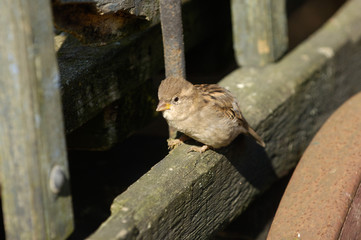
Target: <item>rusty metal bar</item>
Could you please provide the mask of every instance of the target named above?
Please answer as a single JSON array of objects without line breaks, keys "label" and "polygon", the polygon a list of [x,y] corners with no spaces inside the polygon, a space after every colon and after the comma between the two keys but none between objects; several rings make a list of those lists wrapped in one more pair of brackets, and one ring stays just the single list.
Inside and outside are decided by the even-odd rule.
[{"label": "rusty metal bar", "polygon": [[183,32],[182,20],[181,11],[181,0],[160,0],[160,15],[162,31],[163,41],[164,54],[165,68],[165,73],[166,77],[186,77],[185,68],[185,57],[184,53]]}]

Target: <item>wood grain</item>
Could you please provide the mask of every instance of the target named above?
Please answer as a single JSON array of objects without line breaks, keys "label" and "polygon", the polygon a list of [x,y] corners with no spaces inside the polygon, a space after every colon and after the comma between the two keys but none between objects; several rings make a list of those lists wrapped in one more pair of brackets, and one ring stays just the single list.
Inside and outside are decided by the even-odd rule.
[{"label": "wood grain", "polygon": [[[49,1],[3,0],[0,4],[0,63],[0,158],[2,201],[5,228],[7,239],[63,239],[71,233],[73,227],[71,199],[67,185],[68,174],[59,88],[59,75],[54,51],[51,15]],[[60,170],[59,180],[55,185],[56,195],[50,188],[50,172],[57,165]]]},{"label": "wood grain", "polygon": [[288,40],[287,33],[287,20],[285,10],[285,0],[248,0],[242,1],[236,0],[232,0],[232,19],[234,46],[237,63],[241,66],[262,66],[275,61],[282,56],[287,49]]}]

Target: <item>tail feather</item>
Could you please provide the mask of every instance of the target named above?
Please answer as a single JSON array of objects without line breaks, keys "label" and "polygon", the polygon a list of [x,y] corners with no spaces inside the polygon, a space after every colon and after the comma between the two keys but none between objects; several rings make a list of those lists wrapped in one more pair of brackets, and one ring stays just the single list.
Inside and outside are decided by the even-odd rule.
[{"label": "tail feather", "polygon": [[249,126],[248,131],[249,135],[255,139],[257,143],[263,147],[267,146],[266,145],[259,135],[250,127]]}]

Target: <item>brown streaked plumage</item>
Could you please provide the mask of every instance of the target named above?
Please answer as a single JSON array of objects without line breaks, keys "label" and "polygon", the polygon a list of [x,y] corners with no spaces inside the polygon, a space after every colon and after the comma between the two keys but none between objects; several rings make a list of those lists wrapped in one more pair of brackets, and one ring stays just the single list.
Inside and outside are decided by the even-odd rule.
[{"label": "brown streaked plumage", "polygon": [[[167,78],[161,82],[158,91],[159,103],[157,107],[157,111],[162,111],[164,117],[170,126],[190,137],[206,145],[202,147],[191,147],[195,151],[203,152],[210,147],[215,148],[223,147],[229,145],[240,133],[252,136],[263,148],[265,144],[259,136],[249,125],[243,116],[239,108],[237,101],[229,91],[215,84],[204,84],[194,85],[182,78],[175,78]],[[170,140],[169,145],[170,149],[181,143],[181,140]]]}]

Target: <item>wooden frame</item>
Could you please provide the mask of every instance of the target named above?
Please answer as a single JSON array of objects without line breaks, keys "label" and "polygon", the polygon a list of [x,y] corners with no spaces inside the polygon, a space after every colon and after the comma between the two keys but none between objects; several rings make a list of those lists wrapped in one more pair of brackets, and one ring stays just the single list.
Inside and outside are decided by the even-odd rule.
[{"label": "wooden frame", "polygon": [[0,10],[1,14],[0,23],[0,75],[0,151],[1,191],[6,237],[10,239],[63,239],[71,233],[73,228],[73,217],[70,193],[68,183],[69,177],[67,165],[62,112],[59,90],[59,76],[55,54],[52,31],[53,31],[49,1],[5,0],[0,2]]}]

